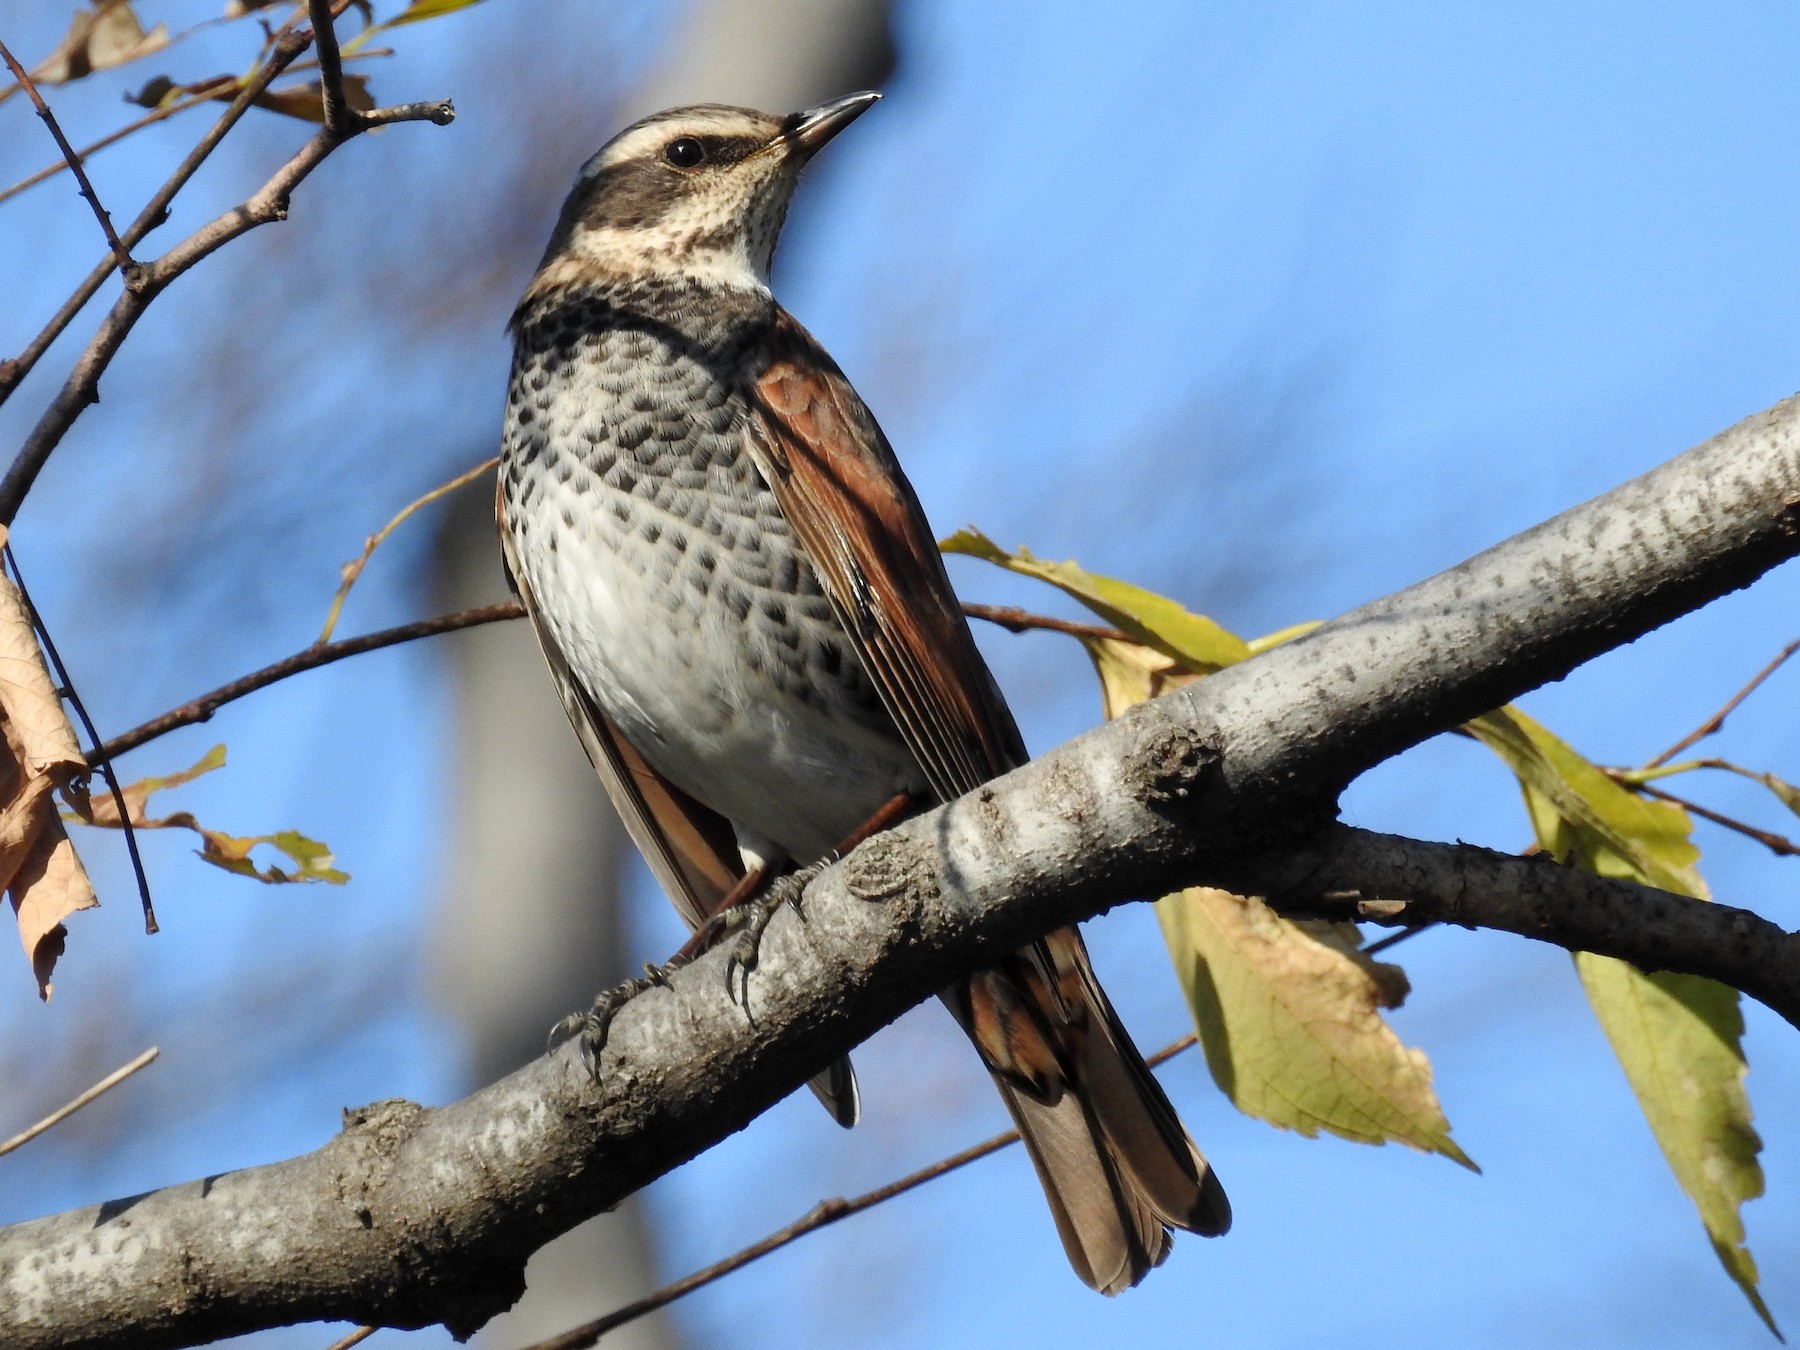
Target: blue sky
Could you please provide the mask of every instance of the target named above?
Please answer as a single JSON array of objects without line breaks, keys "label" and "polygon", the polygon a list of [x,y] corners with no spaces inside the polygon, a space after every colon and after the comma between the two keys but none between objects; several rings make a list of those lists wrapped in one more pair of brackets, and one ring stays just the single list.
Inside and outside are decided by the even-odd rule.
[{"label": "blue sky", "polygon": [[[884,422],[940,531],[971,521],[999,540],[1157,586],[1247,635],[1334,613],[1419,578],[1653,465],[1800,386],[1798,17],[1774,3],[1709,13],[1683,6],[960,6],[920,1],[899,6],[900,67],[886,97],[817,166],[777,264],[777,293],[828,345]],[[491,5],[401,34],[375,85],[384,99],[454,95],[453,128],[403,127],[350,147],[297,196],[292,221],[243,243],[161,301],[23,514],[15,537],[28,577],[103,728],[123,727],[311,639],[343,562],[399,503],[487,451],[505,378],[504,313],[535,259],[565,176],[611,129],[622,91],[653,67],[664,25],[652,6]],[[1457,931],[1400,947],[1415,993],[1394,1022],[1432,1057],[1447,1115],[1483,1177],[1408,1151],[1300,1139],[1235,1116],[1190,1056],[1164,1078],[1230,1188],[1239,1221],[1226,1240],[1187,1239],[1138,1292],[1102,1301],[1069,1276],[1023,1159],[994,1159],[827,1233],[683,1305],[680,1324],[702,1345],[1001,1345],[1188,1340],[1241,1346],[1768,1345],[1665,1168],[1559,951]],[[1,1064],[108,1057],[115,1022],[165,1046],[140,1093],[39,1172],[5,1177],[0,1217],[15,1218],[314,1147],[349,1102],[455,1095],[459,1063],[424,998],[417,937],[442,876],[445,683],[431,650],[413,647],[294,680],[134,758],[130,774],[167,771],[227,739],[233,766],[186,791],[195,812],[241,833],[292,825],[331,841],[355,881],[343,891],[265,891],[203,869],[178,839],[150,841],[164,935],[138,936],[122,868],[97,865],[109,908],[78,923],[51,1009],[0,981]],[[671,1277],[793,1218],[819,1197],[872,1185],[1001,1127],[1001,1111],[934,1008],[907,1017],[861,1055],[869,1124],[847,1137],[794,1101],[651,1190]],[[1697,722],[1796,632],[1792,567],[1524,699],[1525,706],[1598,760],[1641,761]],[[1353,784],[1343,814],[1355,824],[1515,849],[1526,830],[1509,780],[1474,746],[1434,742]],[[1800,1329],[1800,1063],[1791,1028],[1749,1003],[1747,1048],[1771,1197],[1744,1210],[1775,1316]],[[13,352],[98,253],[79,200],[53,186],[0,209],[0,349]],[[1056,638],[981,636],[1036,748],[1058,743],[1098,715],[1086,661]],[[1091,928],[1101,970],[1146,1047],[1174,1038],[1185,1017],[1148,910],[1129,908]],[[1702,825],[1703,867],[1718,896],[1792,923],[1799,869]],[[1730,723],[1718,751],[1800,780],[1799,672],[1788,671]],[[345,632],[426,612],[423,534],[395,539],[356,593]],[[199,183],[178,227],[231,200],[299,139],[295,126],[262,117]],[[96,162],[97,184],[122,216],[199,131],[193,121]],[[10,182],[51,157],[18,99],[0,110],[0,176]],[[54,94],[72,125],[99,135],[143,74]],[[958,562],[965,596],[1065,610],[1027,583]],[[1747,785],[1705,783],[1695,795],[1795,834]],[[61,24],[0,5],[0,37],[39,52]],[[10,445],[53,389],[41,374],[0,415]],[[564,154],[554,182],[516,172],[525,137]],[[647,904],[635,939],[648,957],[673,944],[674,921]],[[228,30],[195,49],[234,69]],[[322,1345],[316,1328],[265,1343]]]}]

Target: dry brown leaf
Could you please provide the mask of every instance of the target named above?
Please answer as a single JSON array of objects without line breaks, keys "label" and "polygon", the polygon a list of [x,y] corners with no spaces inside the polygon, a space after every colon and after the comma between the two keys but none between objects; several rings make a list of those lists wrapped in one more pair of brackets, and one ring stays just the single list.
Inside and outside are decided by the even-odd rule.
[{"label": "dry brown leaf", "polygon": [[93,9],[77,9],[61,42],[29,73],[37,84],[62,84],[139,58],[168,46],[169,36],[166,25],[160,23],[146,32],[130,5],[122,0],[100,0]]},{"label": "dry brown leaf", "polygon": [[0,886],[7,888],[42,998],[50,996],[50,973],[65,944],[64,917],[98,903],[51,800],[53,788],[68,788],[87,768],[39,647],[22,596],[10,580],[0,576]]},{"label": "dry brown leaf", "polygon": [[24,947],[31,962],[41,998],[47,1002],[52,994],[51,973],[64,948],[67,933],[62,920],[72,913],[97,906],[99,902],[61,822],[54,811],[46,811],[47,818],[36,834],[35,844],[16,871],[8,893],[16,913]]},{"label": "dry brown leaf", "polygon": [[[255,106],[314,123],[323,122],[322,84],[316,80],[308,83],[293,85],[259,94],[253,101]],[[343,82],[345,104],[357,111],[371,111],[377,105],[368,90],[368,77],[356,74],[344,74]],[[217,97],[228,98],[235,95],[227,91]]]},{"label": "dry brown leaf", "polygon": [[[173,774],[144,778],[120,788],[133,829],[188,829],[202,837],[201,859],[227,871],[272,884],[321,881],[339,885],[349,880],[348,875],[332,866],[334,858],[328,846],[290,829],[259,836],[237,837],[203,826],[190,812],[180,811],[156,818],[148,814],[148,799],[157,791],[185,784],[225,766],[226,746],[219,743],[191,767]],[[73,801],[75,817],[92,826],[120,828],[120,812],[111,793]],[[292,866],[258,865],[252,857],[253,850],[264,844],[288,856]]]},{"label": "dry brown leaf", "polygon": [[14,757],[29,778],[49,774],[61,785],[86,770],[86,763],[41,652],[23,600],[10,580],[0,577],[0,714],[5,720],[5,737]]}]

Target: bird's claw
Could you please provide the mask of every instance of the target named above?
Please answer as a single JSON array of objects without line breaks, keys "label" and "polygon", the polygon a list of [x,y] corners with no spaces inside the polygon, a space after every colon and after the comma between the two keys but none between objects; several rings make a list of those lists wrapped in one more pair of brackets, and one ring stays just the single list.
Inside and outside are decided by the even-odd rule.
[{"label": "bird's claw", "polygon": [[763,935],[776,913],[786,904],[797,914],[803,914],[801,902],[805,889],[826,867],[821,862],[777,879],[760,895],[739,905],[718,917],[728,920],[726,928],[742,928],[726,962],[726,980],[728,993],[742,1007],[748,1007],[750,973],[757,964]]},{"label": "bird's claw", "polygon": [[581,1058],[590,1077],[599,1080],[600,1056],[605,1045],[612,1020],[623,1007],[638,995],[652,988],[668,988],[670,974],[683,962],[673,960],[660,967],[646,962],[643,974],[599,995],[589,1009],[563,1018],[551,1031],[549,1043],[551,1050],[572,1037],[578,1037]]}]

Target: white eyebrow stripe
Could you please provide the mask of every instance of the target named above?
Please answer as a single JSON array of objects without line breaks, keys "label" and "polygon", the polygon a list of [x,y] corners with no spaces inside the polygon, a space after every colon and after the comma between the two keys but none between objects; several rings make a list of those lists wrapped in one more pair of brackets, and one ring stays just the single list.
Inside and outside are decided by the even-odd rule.
[{"label": "white eyebrow stripe", "polygon": [[678,118],[662,119],[626,131],[610,142],[584,164],[578,176],[583,180],[591,178],[610,167],[634,159],[643,158],[680,134],[697,134],[766,136],[770,133],[765,125],[754,123],[745,117],[722,110],[716,113],[692,112]]}]

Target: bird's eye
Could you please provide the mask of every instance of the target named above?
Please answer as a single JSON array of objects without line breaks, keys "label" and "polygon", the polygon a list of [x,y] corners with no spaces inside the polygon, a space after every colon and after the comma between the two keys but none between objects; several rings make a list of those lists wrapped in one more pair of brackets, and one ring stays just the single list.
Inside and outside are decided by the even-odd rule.
[{"label": "bird's eye", "polygon": [[691,137],[683,137],[670,142],[665,149],[665,158],[671,164],[677,167],[686,169],[695,167],[702,163],[706,157],[706,152],[700,141]]}]

